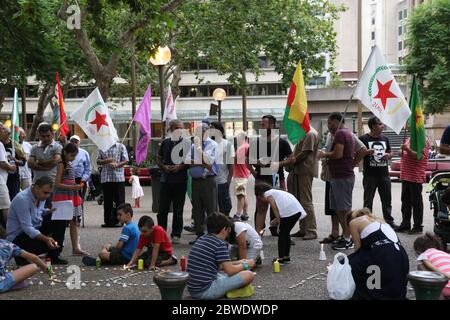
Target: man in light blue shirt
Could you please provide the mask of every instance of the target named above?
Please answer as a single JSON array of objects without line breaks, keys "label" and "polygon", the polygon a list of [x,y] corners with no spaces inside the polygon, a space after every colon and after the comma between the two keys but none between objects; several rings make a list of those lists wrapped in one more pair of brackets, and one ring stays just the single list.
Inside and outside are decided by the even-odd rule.
[{"label": "man in light blue shirt", "polygon": [[[16,195],[12,202],[9,211],[7,223],[7,240],[15,244],[24,250],[37,255],[47,253],[51,260],[52,264],[67,264],[67,261],[61,259],[59,256],[63,248],[66,223],[64,220],[51,220],[52,210],[45,209],[45,202],[52,193],[53,183],[52,178],[48,176],[44,176],[39,178],[28,188]],[[26,262],[16,258],[16,261],[19,265],[26,264]]]},{"label": "man in light blue shirt", "polygon": [[[76,158],[72,161],[72,165],[74,169],[74,174],[76,183],[79,184],[83,183],[83,188],[79,192],[80,197],[84,200],[86,193],[87,189],[87,183],[90,178],[92,169],[91,168],[91,163],[89,153],[85,150],[80,147],[81,138],[77,135],[73,135],[70,139],[70,142],[75,144],[78,148],[78,152]],[[84,201],[83,202],[82,207],[84,211]]]},{"label": "man in light blue shirt", "polygon": [[[205,222],[207,216],[217,211],[217,184],[215,178],[218,172],[217,159],[219,153],[218,144],[207,135],[209,126],[203,122],[196,130],[194,140],[191,149],[186,158],[186,162],[189,168],[189,172],[192,178],[192,200],[194,223],[197,235],[197,239],[203,235],[206,229]],[[196,240],[190,242],[190,244],[195,244]]]}]

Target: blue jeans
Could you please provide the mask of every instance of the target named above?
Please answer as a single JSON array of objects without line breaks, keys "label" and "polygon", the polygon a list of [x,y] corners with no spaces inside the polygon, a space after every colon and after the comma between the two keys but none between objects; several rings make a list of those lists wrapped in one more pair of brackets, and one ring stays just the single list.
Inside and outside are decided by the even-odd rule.
[{"label": "blue jeans", "polygon": [[16,281],[13,274],[9,272],[8,272],[4,274],[4,277],[2,281],[1,278],[3,277],[0,277],[0,293],[3,293],[9,291],[15,285]]},{"label": "blue jeans", "polygon": [[240,275],[236,274],[232,276],[229,276],[223,273],[218,273],[216,279],[212,282],[210,287],[205,291],[200,293],[190,294],[193,298],[205,300],[213,300],[223,298],[226,294],[229,291],[240,288],[244,286],[244,281]]}]

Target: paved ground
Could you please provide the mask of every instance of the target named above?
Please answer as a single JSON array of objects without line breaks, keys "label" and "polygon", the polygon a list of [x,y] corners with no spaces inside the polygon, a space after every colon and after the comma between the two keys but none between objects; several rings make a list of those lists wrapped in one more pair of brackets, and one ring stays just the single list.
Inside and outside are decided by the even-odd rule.
[{"label": "paved ground", "polygon": [[[323,274],[307,280],[308,277],[326,272],[326,266],[336,253],[329,247],[325,247],[328,261],[319,261],[319,254],[320,246],[318,240],[308,241],[296,240],[296,245],[292,247],[291,256],[293,261],[290,265],[282,266],[281,273],[273,274],[270,260],[277,254],[277,238],[265,235],[264,240],[264,246],[265,260],[262,267],[258,269],[256,279],[254,284],[256,289],[253,299],[305,299],[320,300],[328,298],[326,290],[326,276]],[[151,273],[141,273],[122,280],[118,284],[106,280],[116,276],[123,276],[128,273],[119,269],[111,268],[98,270],[82,267],[82,281],[87,285],[78,290],[69,290],[64,284],[68,276],[63,269],[57,268],[58,277],[62,282],[51,285],[44,274],[40,274],[32,280],[33,284],[27,289],[0,295],[0,299],[121,299],[160,299],[159,290],[153,284]],[[95,202],[87,202],[86,227],[80,231],[82,248],[92,253],[97,252],[105,242],[115,243],[120,233],[120,229],[103,229],[99,227],[102,222],[103,212],[102,207]],[[315,179],[313,186],[313,191],[319,235],[320,239],[329,234],[330,224],[329,218],[324,216],[324,182]],[[142,209],[138,209],[135,218],[136,222],[143,214],[150,214],[156,221],[156,214],[151,212],[151,187],[144,187],[145,196],[142,202]],[[393,215],[398,224],[401,218],[400,183],[393,183]],[[401,234],[400,238],[410,257],[410,269],[416,269],[415,256],[412,245],[416,237]],[[188,254],[190,247],[187,243],[195,237],[190,234],[183,234],[181,244],[173,246],[175,253],[179,256]],[[358,174],[353,196],[355,208],[362,205],[362,176]],[[428,195],[424,192],[423,197],[425,209],[424,218],[425,230],[432,230],[432,214],[429,208]],[[68,258],[71,264],[81,265],[81,257],[70,257],[71,248],[67,230],[66,237],[66,247],[62,255]],[[187,200],[185,207],[184,220],[186,224],[190,223],[191,205]],[[381,204],[377,194],[374,203],[374,212],[381,215]],[[254,196],[250,193],[250,212],[254,212]],[[292,289],[288,288],[302,280],[306,280],[304,284]],[[127,199],[130,199],[131,188],[127,187]],[[414,297],[413,291],[407,290],[410,298]],[[251,181],[249,191],[253,192]]]}]

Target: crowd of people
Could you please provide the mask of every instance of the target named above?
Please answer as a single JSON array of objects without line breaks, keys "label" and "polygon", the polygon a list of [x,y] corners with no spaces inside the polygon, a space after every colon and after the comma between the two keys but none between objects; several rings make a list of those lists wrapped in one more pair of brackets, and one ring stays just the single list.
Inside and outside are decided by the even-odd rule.
[{"label": "crowd of people", "polygon": [[[319,178],[319,164],[323,166],[320,178],[325,181],[325,214],[331,216],[331,234],[320,241],[336,250],[355,250],[349,257],[356,286],[354,299],[405,299],[409,259],[396,233],[421,234],[423,230],[422,186],[426,179],[426,169],[431,144],[427,141],[420,158],[407,141],[400,146],[402,193],[402,222],[397,226],[392,215],[392,196],[388,165],[394,154],[388,138],[383,133],[384,125],[376,116],[368,120],[369,132],[359,138],[347,128],[342,113],[334,112],[328,116],[328,133],[323,150],[317,131],[312,128],[292,149],[288,141],[278,135],[276,117],[268,114],[261,119],[262,134],[256,139],[249,139],[245,133],[238,134],[235,141],[226,139],[222,123],[204,120],[195,130],[193,139],[182,135],[183,123],[180,119],[169,122],[169,137],[161,142],[155,161],[161,171],[157,225],[149,215],[142,216],[136,224],[133,220],[133,208],[139,208],[143,191],[139,183],[138,170],[133,170],[128,182],[132,184],[133,207],[125,201],[125,166],[129,164],[128,151],[122,143],[116,143],[106,151],[98,151],[96,162],[101,169],[100,180],[103,192],[104,228],[123,228],[116,245],[105,244],[97,256],[91,256],[81,248],[78,227],[84,209],[83,202],[92,168],[89,153],[80,147],[81,137],[73,135],[63,144],[55,140],[53,128],[44,122],[37,129],[39,142],[32,146],[26,140],[25,131],[21,130],[19,142],[11,140],[8,128],[0,124],[0,202],[2,230],[7,240],[0,240],[0,292],[8,291],[45,266],[39,257],[47,256],[53,264],[68,264],[62,257],[66,229],[69,225],[72,254],[82,256],[84,265],[95,265],[98,259],[105,265],[121,265],[132,269],[141,258],[146,268],[154,269],[179,263],[172,246],[180,243],[184,229],[196,234],[188,258],[187,271],[190,275],[187,291],[195,298],[204,299],[247,297],[253,293],[254,269],[261,264],[267,211],[270,211],[270,234],[278,238],[278,256],[273,259],[282,265],[291,263],[290,251],[294,237],[310,241],[318,238],[312,188],[314,178]],[[422,268],[438,271],[450,276],[450,259],[437,238],[429,233],[416,239],[415,246]],[[364,200],[359,204],[353,203],[354,169],[363,160]],[[53,203],[71,200],[74,217],[69,221],[51,219],[55,211]],[[371,264],[381,268],[381,290],[367,289],[367,269]],[[249,223],[247,184],[251,174],[255,181],[255,197],[254,228]],[[186,195],[191,199],[193,225],[183,226]],[[450,154],[450,125],[444,133],[439,150],[443,154]],[[383,218],[372,214],[374,196],[377,190],[381,198]],[[8,274],[4,269],[12,256],[21,268]],[[237,205],[233,213],[230,189],[234,191]],[[170,237],[168,231],[168,212],[173,212]],[[446,260],[445,265],[435,265],[436,257]],[[299,232],[290,233],[298,222]],[[355,206],[365,209],[352,211]]]}]

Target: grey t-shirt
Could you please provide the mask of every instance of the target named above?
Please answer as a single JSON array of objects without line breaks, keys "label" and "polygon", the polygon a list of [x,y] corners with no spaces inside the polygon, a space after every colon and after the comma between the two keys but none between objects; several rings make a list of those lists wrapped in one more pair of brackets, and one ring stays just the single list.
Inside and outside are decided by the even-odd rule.
[{"label": "grey t-shirt", "polygon": [[[41,143],[39,143],[31,148],[30,157],[34,157],[38,161],[45,161],[52,160],[54,156],[58,154],[61,155],[62,151],[62,145],[57,142],[53,141],[52,143],[44,147]],[[33,182],[34,182],[41,177],[48,176],[54,181],[56,177],[57,165],[55,165],[49,170],[43,171],[37,170],[33,170],[34,177],[33,178]]]},{"label": "grey t-shirt", "polygon": [[228,164],[233,164],[233,160],[235,155],[235,152],[233,144],[225,139],[221,139],[223,140],[219,144],[218,142],[219,148],[219,153],[217,158],[217,162],[218,171],[216,176],[216,180],[217,184],[222,184],[227,183],[229,173]]}]

